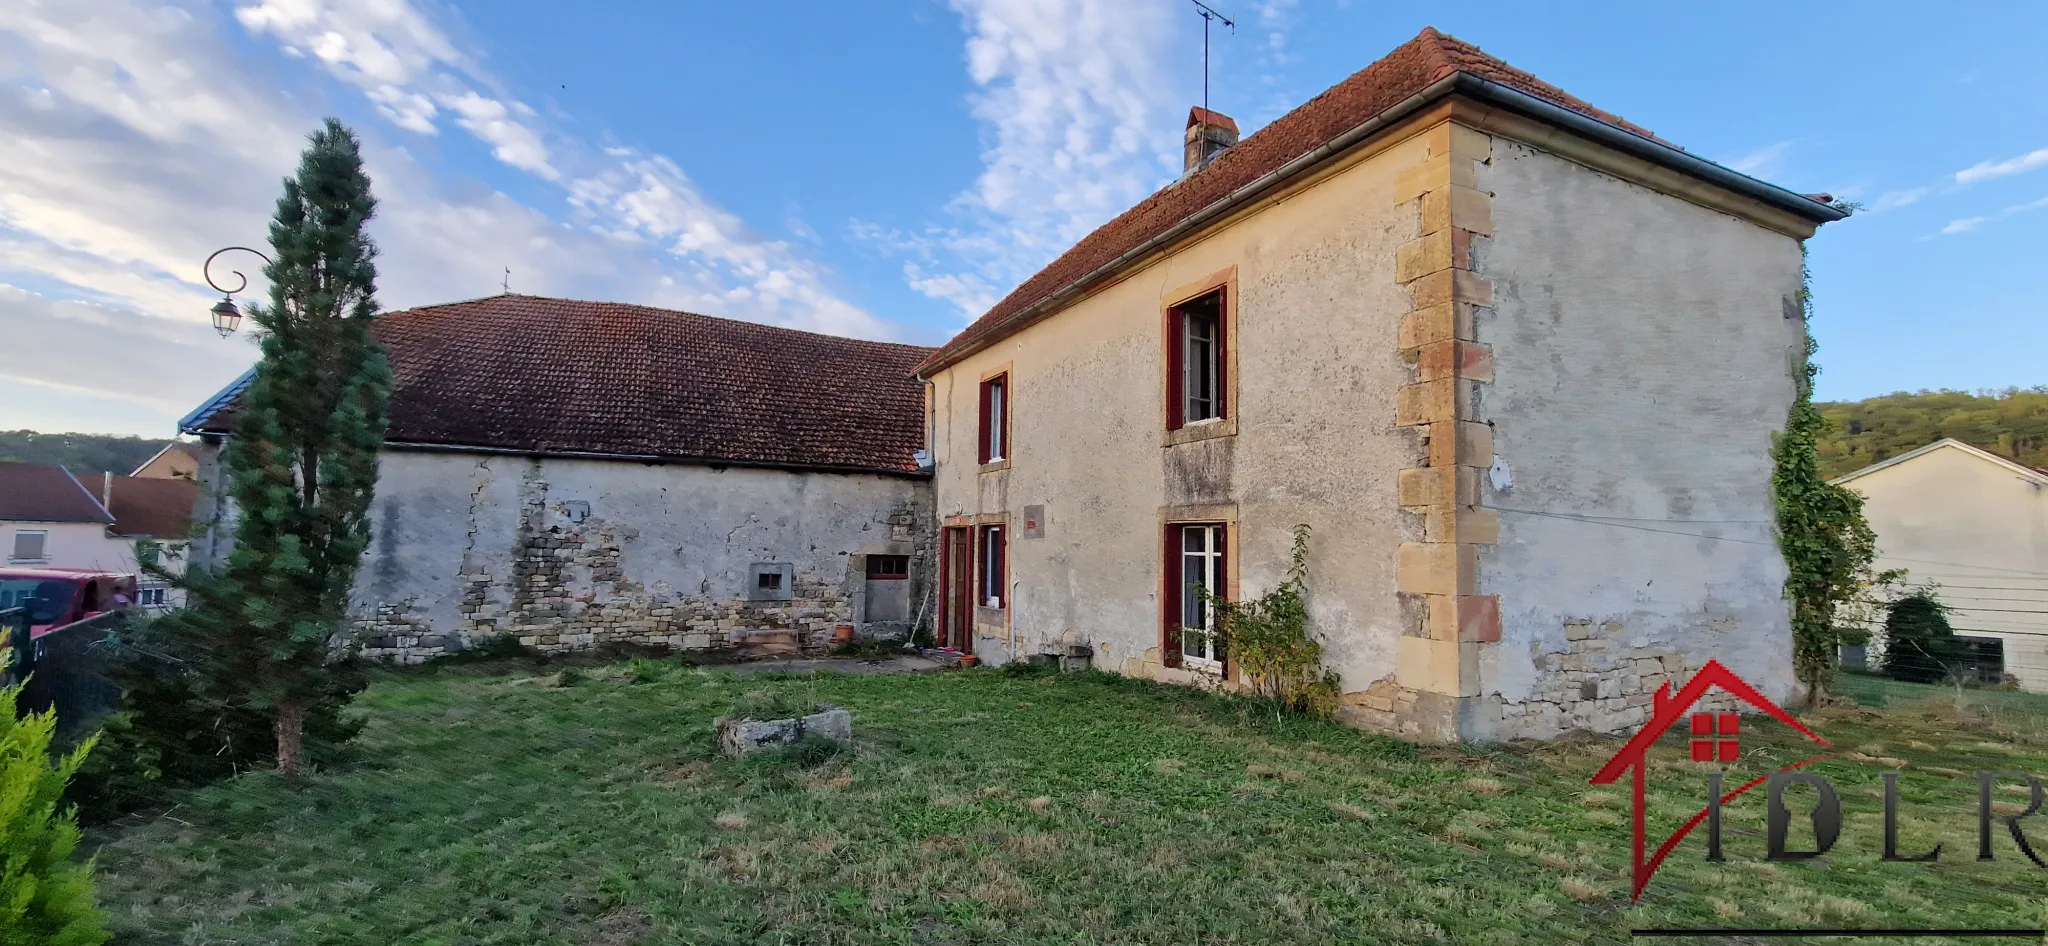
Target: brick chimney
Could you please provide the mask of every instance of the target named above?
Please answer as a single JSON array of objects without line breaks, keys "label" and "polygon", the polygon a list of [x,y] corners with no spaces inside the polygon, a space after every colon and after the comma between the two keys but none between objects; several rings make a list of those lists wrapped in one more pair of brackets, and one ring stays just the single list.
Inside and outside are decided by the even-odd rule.
[{"label": "brick chimney", "polygon": [[1193,107],[1190,111],[1186,126],[1184,160],[1184,173],[1191,173],[1203,166],[1217,154],[1237,143],[1240,131],[1233,119],[1221,114],[1201,107]]}]

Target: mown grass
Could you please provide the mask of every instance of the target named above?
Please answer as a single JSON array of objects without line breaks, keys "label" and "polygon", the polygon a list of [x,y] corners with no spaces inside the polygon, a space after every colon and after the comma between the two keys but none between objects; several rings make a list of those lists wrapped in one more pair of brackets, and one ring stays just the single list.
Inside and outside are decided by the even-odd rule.
[{"label": "mown grass", "polygon": [[[681,943],[1619,943],[1643,926],[2042,926],[2048,877],[2002,838],[1995,863],[1975,862],[1975,769],[2048,770],[2048,750],[2002,738],[1944,702],[1823,712],[1812,722],[1847,755],[1815,766],[1840,792],[1847,823],[1836,851],[1819,862],[1764,864],[1761,791],[1729,806],[1725,864],[1705,864],[1699,837],[1681,846],[1636,907],[1628,904],[1628,786],[1592,787],[1584,781],[1618,745],[1613,739],[1484,750],[1418,747],[1311,720],[1278,719],[1241,701],[1098,675],[1011,676],[989,670],[893,677],[754,678],[642,661],[573,679],[453,674],[385,678],[364,695],[366,764],[291,787],[260,773],[189,795],[169,812],[99,837],[100,893],[126,943],[584,944]],[[818,700],[853,710],[859,744],[849,753],[818,746],[737,763],[714,756],[709,724],[737,705]],[[1674,736],[1655,755],[1650,796],[1652,844],[1701,806],[1705,779]],[[1944,842],[1939,864],[1883,864],[1879,771],[1903,770],[1902,847],[1911,854]],[[1747,721],[1741,777],[1814,754],[1787,734]]]}]

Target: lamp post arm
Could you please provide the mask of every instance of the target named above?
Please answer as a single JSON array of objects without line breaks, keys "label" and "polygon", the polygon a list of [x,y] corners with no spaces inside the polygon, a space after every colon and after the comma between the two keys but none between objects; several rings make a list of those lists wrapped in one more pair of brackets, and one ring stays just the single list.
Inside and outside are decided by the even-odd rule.
[{"label": "lamp post arm", "polygon": [[231,251],[239,251],[251,253],[264,260],[267,265],[273,262],[268,256],[254,249],[241,246],[229,246],[216,251],[207,258],[202,268],[202,275],[208,285],[228,296],[246,289],[248,282],[247,277],[238,270],[229,270],[240,281],[232,289],[223,287],[216,283],[210,273],[210,268],[213,262],[218,256]]}]

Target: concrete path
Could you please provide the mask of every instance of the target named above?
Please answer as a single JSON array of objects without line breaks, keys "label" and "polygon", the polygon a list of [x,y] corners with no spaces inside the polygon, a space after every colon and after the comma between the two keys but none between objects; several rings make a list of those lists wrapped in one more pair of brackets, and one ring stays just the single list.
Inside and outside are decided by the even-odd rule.
[{"label": "concrete path", "polygon": [[946,665],[938,661],[915,655],[903,655],[877,659],[831,658],[777,658],[743,663],[719,665],[713,668],[741,674],[750,674],[774,671],[793,673],[810,673],[822,670],[830,670],[851,675],[880,675],[925,672],[945,669]]}]

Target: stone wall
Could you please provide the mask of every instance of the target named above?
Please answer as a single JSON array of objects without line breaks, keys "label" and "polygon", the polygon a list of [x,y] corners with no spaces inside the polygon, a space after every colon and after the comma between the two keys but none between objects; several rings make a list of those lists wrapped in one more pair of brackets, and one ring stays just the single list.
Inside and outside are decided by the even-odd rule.
[{"label": "stone wall", "polygon": [[[391,450],[384,455],[372,518],[373,534],[351,602],[364,656],[414,663],[504,636],[546,653],[617,644],[696,650],[733,646],[753,632],[792,632],[807,649],[826,646],[836,624],[862,625],[866,555],[910,555],[914,601],[922,604],[928,583],[932,529],[927,485],[915,478]],[[788,597],[768,601],[747,584],[763,563],[788,567]]]}]

